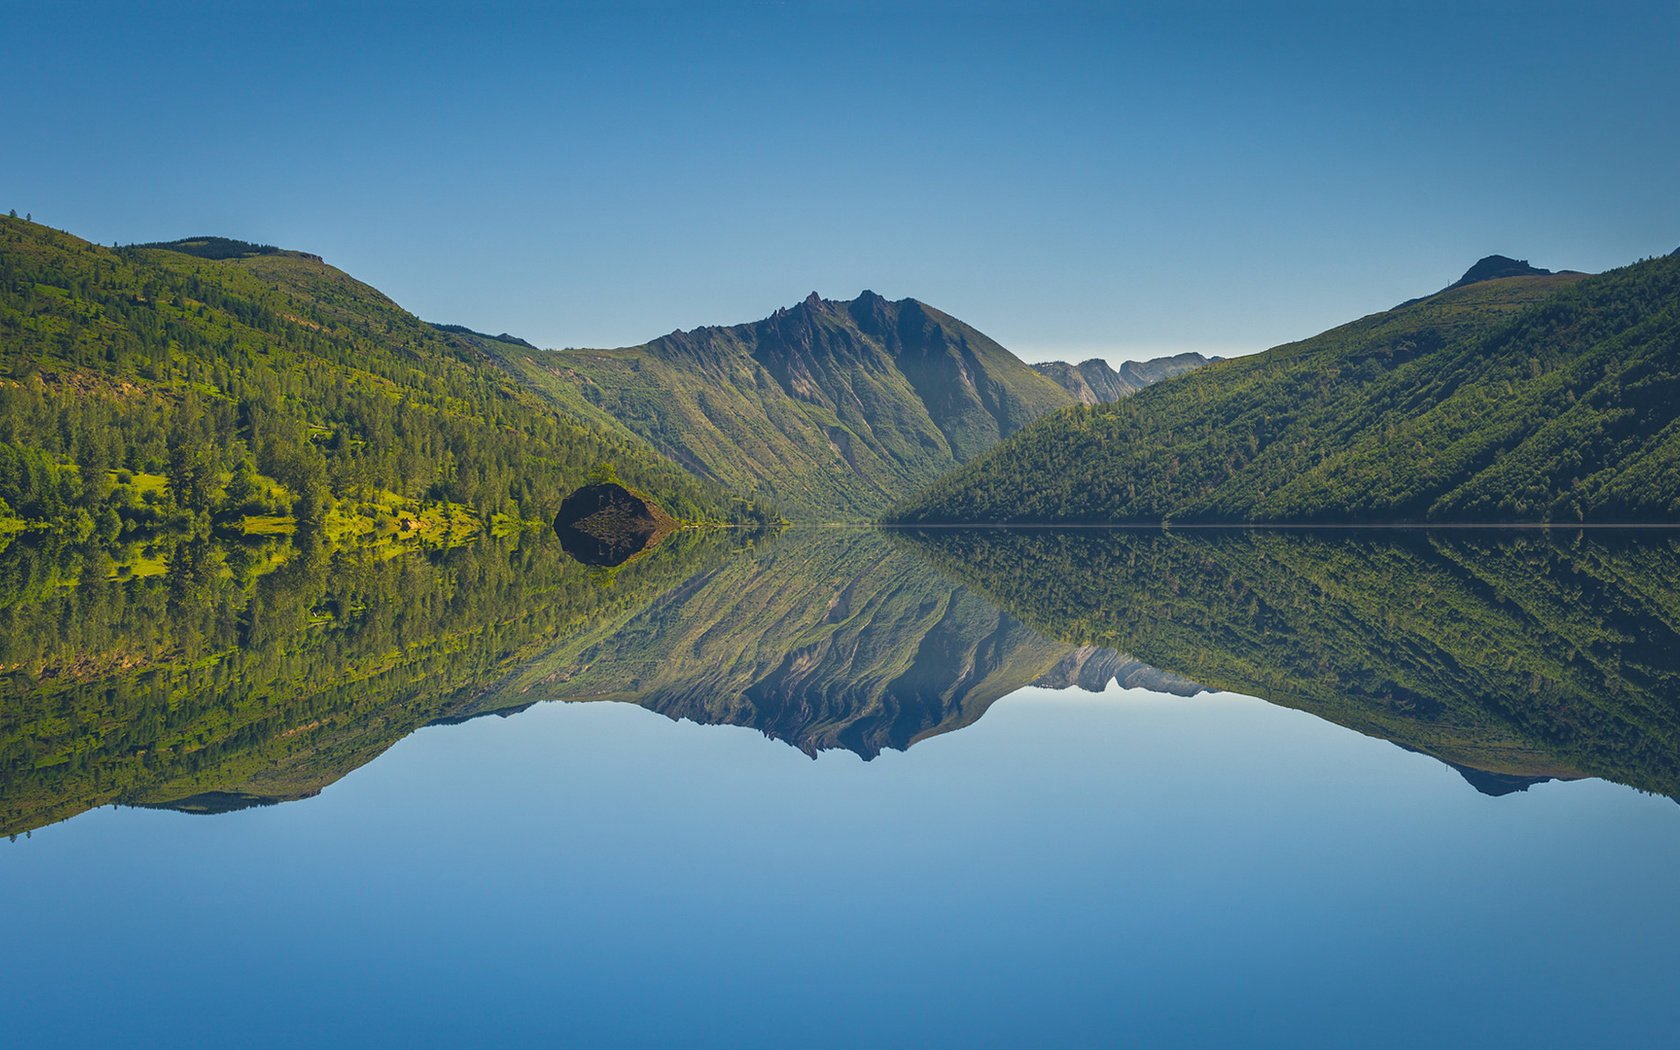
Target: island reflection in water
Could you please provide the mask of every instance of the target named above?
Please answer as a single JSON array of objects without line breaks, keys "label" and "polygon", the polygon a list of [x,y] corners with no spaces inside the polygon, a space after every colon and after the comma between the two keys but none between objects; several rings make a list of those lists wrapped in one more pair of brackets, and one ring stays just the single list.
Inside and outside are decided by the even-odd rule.
[{"label": "island reflection in water", "polygon": [[792,530],[777,537],[682,531],[610,570],[576,563],[546,530],[437,550],[335,551],[310,538],[239,546],[204,539],[104,555],[12,545],[0,567],[0,832],[17,834],[111,802],[209,813],[312,796],[421,726],[518,711],[536,701],[629,701],[674,718],[751,727],[809,753],[842,748],[867,758],[972,724],[997,699],[1027,686],[1100,690],[1112,682],[1190,697],[1207,688],[1256,696],[1438,758],[1487,794],[1504,794],[1543,780],[1595,777],[1680,797],[1680,551],[1672,534],[1628,532],[1352,532],[1081,530]]}]

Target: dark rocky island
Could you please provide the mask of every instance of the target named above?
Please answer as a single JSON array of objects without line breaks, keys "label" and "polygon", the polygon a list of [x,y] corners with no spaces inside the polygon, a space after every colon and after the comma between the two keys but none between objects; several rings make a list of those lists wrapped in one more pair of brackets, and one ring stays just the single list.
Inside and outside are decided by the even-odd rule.
[{"label": "dark rocky island", "polygon": [[601,482],[580,487],[564,500],[553,523],[566,553],[586,564],[610,567],[621,564],[637,554],[654,546],[677,528],[679,523],[650,500],[612,482]]}]

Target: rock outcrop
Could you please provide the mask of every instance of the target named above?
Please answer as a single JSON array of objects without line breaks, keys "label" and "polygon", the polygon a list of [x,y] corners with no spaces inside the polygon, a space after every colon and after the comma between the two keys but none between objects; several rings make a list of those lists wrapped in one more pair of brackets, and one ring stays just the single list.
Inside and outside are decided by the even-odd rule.
[{"label": "rock outcrop", "polygon": [[679,523],[651,501],[613,482],[602,482],[584,486],[570,494],[562,504],[553,524],[567,553],[586,564],[610,567],[621,564],[637,554],[654,546],[678,527]]}]

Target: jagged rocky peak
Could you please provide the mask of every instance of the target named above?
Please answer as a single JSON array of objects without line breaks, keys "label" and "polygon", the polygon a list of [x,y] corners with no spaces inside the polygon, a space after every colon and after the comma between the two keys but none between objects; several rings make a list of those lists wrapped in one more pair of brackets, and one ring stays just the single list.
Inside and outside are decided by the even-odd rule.
[{"label": "jagged rocky peak", "polygon": [[1180,675],[1153,667],[1129,655],[1110,649],[1092,646],[1082,646],[1069,652],[1055,665],[1032,684],[1042,688],[1061,690],[1075,687],[1090,692],[1104,692],[1111,682],[1127,689],[1141,689],[1187,697],[1208,691],[1206,687]]},{"label": "jagged rocky peak", "polygon": [[[836,308],[845,305],[824,299],[819,293],[813,290],[804,298],[791,306],[777,308],[772,315],[762,321],[753,323],[761,325],[768,324],[780,327],[790,324],[797,326],[807,325],[817,317],[832,314]],[[710,330],[728,331],[728,326],[720,328],[714,325]]]},{"label": "jagged rocky peak", "polygon": [[934,322],[920,302],[912,298],[890,300],[871,290],[865,289],[852,300],[829,300],[814,291],[794,305],[777,309],[770,317],[753,324],[762,331],[771,332],[791,345],[805,346],[810,343],[815,327],[855,327],[857,331],[877,339],[885,337],[888,332],[906,324],[925,326]]},{"label": "jagged rocky peak", "polygon": [[917,302],[913,299],[891,300],[869,289],[864,289],[852,300],[830,300],[813,291],[797,304],[792,307],[778,309],[777,313],[791,312],[800,308],[821,309],[850,308],[855,311],[861,309],[873,309],[884,306],[902,306]]}]

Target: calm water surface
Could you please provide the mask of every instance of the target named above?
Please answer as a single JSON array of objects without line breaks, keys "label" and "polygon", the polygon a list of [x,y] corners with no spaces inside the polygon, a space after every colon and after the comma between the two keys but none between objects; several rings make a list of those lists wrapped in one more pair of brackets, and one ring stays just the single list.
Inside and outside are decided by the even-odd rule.
[{"label": "calm water surface", "polygon": [[2,811],[18,839],[0,843],[0,889],[11,908],[0,982],[12,1045],[704,1044],[1670,1045],[1680,1017],[1679,777],[1676,541],[1662,535],[794,534],[753,545],[685,539],[607,573],[574,565],[543,536],[371,560],[320,550],[130,552],[112,562],[9,550]]}]

